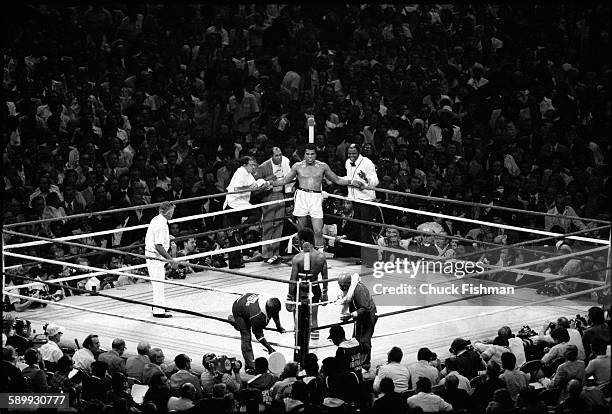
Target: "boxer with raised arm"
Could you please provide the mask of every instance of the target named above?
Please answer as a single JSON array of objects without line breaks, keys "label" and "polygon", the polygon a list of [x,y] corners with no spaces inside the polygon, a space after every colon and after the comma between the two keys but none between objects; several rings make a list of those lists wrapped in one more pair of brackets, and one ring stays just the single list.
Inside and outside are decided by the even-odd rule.
[{"label": "boxer with raised arm", "polygon": [[324,176],[337,185],[350,185],[362,188],[364,187],[364,183],[360,181],[343,178],[338,177],[330,168],[327,164],[316,160],[316,148],[314,144],[307,144],[305,148],[305,153],[304,160],[293,165],[289,173],[282,179],[277,180],[272,183],[273,186],[279,186],[287,184],[297,177],[298,185],[295,194],[295,204],[293,213],[298,219],[298,224],[300,228],[305,228],[307,220],[307,216],[310,216],[314,233],[315,248],[322,249],[324,245],[322,233],[323,226],[322,191],[322,181]]}]

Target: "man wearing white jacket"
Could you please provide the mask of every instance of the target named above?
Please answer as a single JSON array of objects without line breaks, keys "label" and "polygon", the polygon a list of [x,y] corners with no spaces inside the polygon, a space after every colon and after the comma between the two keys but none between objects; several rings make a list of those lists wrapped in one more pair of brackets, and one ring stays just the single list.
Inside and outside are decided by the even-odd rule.
[{"label": "man wearing white jacket", "polygon": [[[347,150],[347,159],[345,165],[347,173],[347,179],[361,182],[364,186],[372,188],[378,186],[379,182],[374,163],[368,158],[360,154],[360,147],[356,144],[350,144]],[[377,207],[360,202],[361,201],[374,201],[376,197],[375,191],[370,189],[354,187],[348,187],[348,198],[353,201],[354,215],[356,219],[373,222],[377,215]],[[362,248],[361,254],[364,265],[371,265],[377,258],[377,250],[373,249]],[[360,228],[360,241],[364,243],[373,243],[372,232],[371,226],[363,224],[359,224]]]}]

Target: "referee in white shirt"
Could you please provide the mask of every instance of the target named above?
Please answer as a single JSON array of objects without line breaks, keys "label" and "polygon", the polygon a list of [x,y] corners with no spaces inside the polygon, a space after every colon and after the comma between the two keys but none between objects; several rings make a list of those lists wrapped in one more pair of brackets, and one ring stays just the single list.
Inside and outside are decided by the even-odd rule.
[{"label": "referee in white shirt", "polygon": [[[159,208],[159,214],[152,219],[147,229],[145,240],[145,253],[146,257],[161,259],[169,259],[172,263],[171,265],[174,269],[177,265],[174,260],[168,252],[170,245],[170,237],[168,225],[168,221],[174,215],[175,206],[169,202],[163,202]],[[153,299],[153,316],[160,318],[170,318],[172,315],[166,311],[164,283],[152,281]],[[165,262],[161,260],[156,260],[146,259],[148,273],[150,278],[156,280],[165,280]]]},{"label": "referee in white shirt", "polygon": [[[348,156],[345,165],[347,173],[347,179],[363,182],[366,187],[376,187],[379,183],[374,163],[368,158],[360,154],[360,145],[353,143],[347,148]],[[354,217],[357,219],[373,222],[377,216],[378,211],[376,207],[368,204],[361,203],[358,201],[374,201],[376,197],[375,191],[370,189],[362,189],[352,186],[348,186],[348,198],[353,200]],[[362,248],[362,260],[364,265],[371,265],[377,257],[376,251],[373,244],[373,249]],[[373,243],[371,226],[360,224],[361,241],[365,243]]]},{"label": "referee in white shirt", "polygon": [[[235,171],[227,188],[227,192],[234,192],[243,190],[270,189],[271,186],[269,182],[261,178],[256,180],[253,175],[257,170],[258,165],[255,159],[250,156],[243,156],[239,161],[241,166]],[[258,208],[247,210],[242,210],[238,212],[230,214],[226,214],[227,220],[225,224],[226,227],[235,226],[241,224],[242,217],[249,216],[244,224],[254,224],[259,222],[261,217],[261,210]],[[227,194],[225,202],[223,206],[224,210],[242,208],[252,206],[250,202],[251,191],[237,194]]]}]

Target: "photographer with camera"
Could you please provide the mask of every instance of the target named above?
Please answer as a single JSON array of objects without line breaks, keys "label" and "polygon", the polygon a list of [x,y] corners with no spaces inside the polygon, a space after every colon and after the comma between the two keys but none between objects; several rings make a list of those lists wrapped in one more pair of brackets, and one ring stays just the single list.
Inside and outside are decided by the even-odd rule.
[{"label": "photographer with camera", "polygon": [[31,337],[31,322],[27,320],[21,319],[16,319],[14,325],[14,334],[7,338],[6,345],[13,346],[17,352],[20,356],[24,355],[27,349],[33,347],[33,343]]},{"label": "photographer with camera", "polygon": [[[241,378],[239,374],[242,365],[241,361],[231,360],[225,356],[217,357],[213,352],[203,355],[202,364],[205,369],[200,376],[200,380],[204,395],[212,396],[213,388],[215,384],[222,383],[226,385],[228,390],[233,393],[241,389]],[[228,362],[231,369],[227,370]]]},{"label": "photographer with camera", "polygon": [[576,324],[575,320],[570,321],[565,317],[559,317],[556,322],[547,322],[543,327],[541,334],[538,338],[541,341],[545,341],[547,344],[554,345],[555,342],[549,333],[559,327],[565,328],[570,338],[568,342],[569,345],[573,345],[577,347],[578,355],[577,359],[584,361],[586,357],[584,346],[582,342],[582,335],[578,330],[573,328]]}]

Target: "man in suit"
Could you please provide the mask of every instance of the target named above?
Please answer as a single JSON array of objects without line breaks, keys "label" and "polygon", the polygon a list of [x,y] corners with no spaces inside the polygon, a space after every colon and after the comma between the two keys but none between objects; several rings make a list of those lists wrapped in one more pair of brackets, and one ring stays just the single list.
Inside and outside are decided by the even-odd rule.
[{"label": "man in suit", "polygon": [[79,214],[85,211],[85,205],[86,203],[84,197],[79,193],[78,193],[73,185],[68,185],[64,188],[63,195],[64,200],[61,205],[64,209],[67,215]]},{"label": "man in suit", "polygon": [[[194,197],[190,189],[184,187],[182,178],[178,176],[173,176],[171,182],[171,189],[166,192],[166,200],[171,201],[180,200],[189,198]],[[192,203],[180,203],[176,205],[176,210],[175,215],[178,217],[184,217],[192,214],[193,208]]]},{"label": "man in suit", "polygon": [[107,179],[116,178],[118,179],[121,175],[128,173],[128,168],[124,167],[119,167],[118,165],[119,159],[117,153],[113,152],[108,154],[106,159],[107,167],[104,171],[104,175]]},{"label": "man in suit", "polygon": [[[283,226],[285,207],[284,202],[262,207],[263,227],[262,241],[265,241],[281,237],[283,230]],[[261,164],[258,169],[257,174],[257,178],[262,178],[268,180],[282,179],[290,170],[289,159],[283,155],[280,148],[274,146],[271,158]],[[280,241],[262,246],[262,257],[264,261],[270,264],[275,264],[280,263],[279,256]],[[281,186],[276,186],[267,191],[263,195],[262,202],[266,202],[283,199],[286,193],[290,193],[292,184]]]},{"label": "man in suit", "polygon": [[117,372],[124,374],[126,374],[126,369],[125,360],[121,357],[124,352],[126,348],[125,341],[118,338],[113,340],[111,350],[103,353],[98,357],[98,361],[106,362],[108,365],[108,371],[111,375]]},{"label": "man in suit", "polygon": [[489,180],[488,184],[491,191],[496,191],[498,188],[508,186],[510,179],[510,177],[507,171],[505,170],[503,162],[501,159],[495,159],[492,163],[491,168],[489,174]]}]

